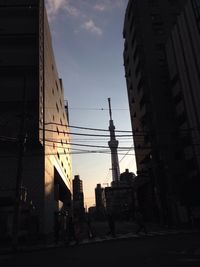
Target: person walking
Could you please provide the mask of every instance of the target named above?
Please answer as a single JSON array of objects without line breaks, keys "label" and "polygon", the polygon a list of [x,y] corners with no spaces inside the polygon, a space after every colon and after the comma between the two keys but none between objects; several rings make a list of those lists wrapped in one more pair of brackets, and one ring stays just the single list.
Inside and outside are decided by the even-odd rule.
[{"label": "person walking", "polygon": [[108,220],[109,232],[107,234],[112,236],[113,237],[117,236],[116,235],[115,222],[113,215],[114,214],[109,213],[108,216]]},{"label": "person walking", "polygon": [[90,214],[86,213],[85,218],[86,223],[87,235],[89,239],[93,239],[94,237],[94,232],[91,221],[91,217]]},{"label": "person walking", "polygon": [[139,233],[143,230],[145,234],[147,234],[147,230],[144,220],[143,216],[140,210],[138,208],[135,213],[135,221],[138,227],[136,231],[136,235],[137,234]]},{"label": "person walking", "polygon": [[54,242],[57,244],[60,240],[61,223],[60,220],[60,213],[58,212],[57,211],[54,215]]},{"label": "person walking", "polygon": [[67,244],[73,241],[76,241],[75,231],[73,218],[74,217],[70,216],[68,222],[67,228],[68,232],[67,237]]}]

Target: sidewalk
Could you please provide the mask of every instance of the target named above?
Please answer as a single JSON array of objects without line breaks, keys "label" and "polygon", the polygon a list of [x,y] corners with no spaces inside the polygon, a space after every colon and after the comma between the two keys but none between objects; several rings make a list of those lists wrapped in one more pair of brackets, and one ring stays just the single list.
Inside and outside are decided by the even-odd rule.
[{"label": "sidewalk", "polygon": [[116,222],[116,236],[114,237],[107,235],[108,229],[107,222],[92,222],[92,225],[94,233],[94,238],[88,238],[87,233],[86,225],[82,225],[81,229],[82,229],[80,237],[78,244],[74,241],[67,244],[63,240],[57,243],[52,243],[44,244],[46,243],[24,245],[20,245],[17,251],[13,251],[11,247],[7,246],[0,246],[0,255],[24,252],[29,251],[33,251],[51,249],[59,247],[64,247],[78,245],[82,245],[99,242],[103,242],[131,238],[146,238],[161,235],[180,234],[189,233],[200,232],[199,229],[170,229],[166,227],[162,227],[158,225],[148,223],[146,224],[147,228],[148,234],[141,233],[139,234],[135,234],[137,226],[134,222]]}]

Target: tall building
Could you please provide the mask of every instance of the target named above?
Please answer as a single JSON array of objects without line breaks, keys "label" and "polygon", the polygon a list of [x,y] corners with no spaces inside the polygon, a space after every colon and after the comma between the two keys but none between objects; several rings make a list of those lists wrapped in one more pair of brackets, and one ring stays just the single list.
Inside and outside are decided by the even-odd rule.
[{"label": "tall building", "polygon": [[[190,213],[196,213],[197,209],[200,205],[200,198],[199,194],[200,186],[200,132],[200,90],[200,57],[199,53],[200,41],[200,30],[199,26],[200,12],[200,1],[198,0],[187,1],[187,2],[178,18],[176,23],[169,37],[166,47],[166,53],[168,61],[170,81],[171,90],[174,106],[174,112],[177,123],[176,135],[178,136],[178,141],[177,152],[175,158],[177,167],[177,175],[180,198],[180,203],[185,206],[186,206]],[[200,209],[199,211],[199,221],[200,219]]]},{"label": "tall building", "polygon": [[96,217],[99,218],[104,218],[105,216],[105,209],[106,203],[105,196],[105,192],[104,188],[101,187],[101,184],[97,184],[96,188],[95,189],[95,194],[96,210]]},{"label": "tall building", "polygon": [[73,181],[73,207],[74,215],[80,217],[80,218],[84,216],[84,200],[83,185],[83,181],[81,180],[79,175],[75,175]]},{"label": "tall building", "polygon": [[[0,166],[0,199],[1,205],[0,210],[1,222],[8,233],[12,233],[13,209],[16,203],[29,205],[31,202],[38,219],[39,231],[45,235],[53,234],[56,216],[65,216],[71,205],[71,176],[72,170],[70,153],[67,105],[64,101],[64,97],[62,81],[58,75],[55,62],[47,16],[43,0],[9,0],[0,2],[0,21],[1,25],[0,34],[0,81],[1,87],[0,104],[0,153],[1,157]],[[18,210],[14,209],[14,216],[22,209],[18,205]],[[26,191],[26,197],[22,197]],[[19,220],[22,214],[18,214]],[[19,231],[21,226],[19,222]]]},{"label": "tall building", "polygon": [[112,115],[111,105],[110,98],[108,98],[109,108],[109,112],[110,118],[109,122],[110,140],[108,143],[108,144],[110,148],[111,152],[112,174],[112,185],[117,185],[119,181],[120,173],[119,163],[118,158],[117,147],[118,149],[118,140],[116,140],[115,133],[115,127],[113,122]]},{"label": "tall building", "polygon": [[[177,130],[177,122],[174,111],[174,104],[171,89],[166,51],[166,44],[168,39],[177,20],[177,16],[181,13],[186,1],[182,0],[173,1],[163,0],[137,0],[128,2],[125,18],[123,35],[125,40],[124,45],[124,62],[129,104],[136,156],[136,162],[139,176],[149,176],[149,186],[146,193],[148,195],[146,203],[143,203],[143,208],[150,203],[152,208],[145,211],[149,217],[153,216],[167,223],[171,223],[178,222],[180,216],[177,213],[177,200],[180,196],[179,187],[179,168],[176,157],[178,157],[180,147],[179,136],[176,134]],[[149,214],[149,210],[153,210],[153,214]]]}]

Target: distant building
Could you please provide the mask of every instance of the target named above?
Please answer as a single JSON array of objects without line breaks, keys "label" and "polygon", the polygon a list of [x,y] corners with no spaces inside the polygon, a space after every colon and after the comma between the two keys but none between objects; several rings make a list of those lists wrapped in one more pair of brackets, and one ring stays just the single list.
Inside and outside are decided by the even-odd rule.
[{"label": "distant building", "polygon": [[121,220],[121,219],[125,220],[129,219],[133,217],[134,197],[134,191],[132,187],[123,185],[123,186],[118,185],[120,186],[110,187],[105,187],[106,208],[106,214],[112,214],[115,218],[117,220]]},{"label": "distant building", "polygon": [[136,176],[133,172],[129,172],[129,169],[126,169],[125,172],[121,173],[120,176],[120,184],[123,184],[121,183],[128,185],[132,185]]},{"label": "distant building", "polygon": [[101,184],[97,184],[96,188],[95,189],[95,193],[96,209],[96,217],[100,218],[104,218],[105,216],[105,204],[106,206],[105,199],[105,193],[104,188],[101,187]]},{"label": "distant building", "polygon": [[1,158],[0,165],[0,223],[6,234],[10,235],[12,231],[13,219],[13,208],[16,202],[16,182],[18,177],[17,187],[19,191],[20,205],[19,209],[23,211],[22,206],[26,208],[26,217],[19,225],[19,230],[27,230],[29,226],[27,222],[32,222],[28,214],[34,211],[37,221],[37,231],[45,235],[49,235],[53,233],[57,216],[62,216],[63,220],[71,206],[71,176],[72,170],[70,152],[70,139],[69,135],[67,103],[65,103],[62,82],[58,75],[55,62],[47,16],[43,1],[30,0],[26,1],[22,0],[14,1],[9,0],[0,2],[0,21],[1,25],[0,36],[0,67],[1,71],[0,78],[1,89],[0,102],[0,154]]},{"label": "distant building", "polygon": [[[199,90],[199,65],[197,48],[199,43],[199,36],[198,32],[199,26],[199,1],[176,0],[178,1],[158,0],[154,1],[137,0],[128,2],[125,18],[123,35],[125,40],[124,45],[124,63],[132,127],[134,138],[138,179],[149,180],[138,195],[139,203],[145,211],[146,216],[151,220],[155,218],[163,223],[174,224],[185,221],[186,203],[184,208],[180,203],[183,185],[186,178],[191,185],[194,179],[198,189],[199,187],[199,158],[197,154],[198,146],[193,145],[199,141],[199,134],[188,129],[198,127],[199,115]],[[195,192],[193,187],[190,193]],[[180,87],[176,84],[181,82]],[[187,141],[191,143],[188,147]],[[200,200],[196,199],[196,204]],[[150,215],[149,210],[153,211]],[[184,101],[181,101],[183,95]]]},{"label": "distant building", "polygon": [[78,216],[83,217],[84,213],[84,200],[83,185],[83,181],[81,180],[79,175],[75,175],[73,181],[73,208],[74,214],[76,214]]}]

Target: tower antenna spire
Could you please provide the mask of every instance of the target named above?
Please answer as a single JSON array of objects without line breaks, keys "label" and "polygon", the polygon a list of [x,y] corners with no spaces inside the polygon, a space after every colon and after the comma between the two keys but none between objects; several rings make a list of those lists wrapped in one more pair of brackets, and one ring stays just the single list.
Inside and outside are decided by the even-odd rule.
[{"label": "tower antenna spire", "polygon": [[112,115],[111,104],[111,100],[112,99],[108,98],[109,110],[110,120],[112,120]]},{"label": "tower antenna spire", "polygon": [[110,141],[108,143],[109,146],[111,151],[111,155],[112,171],[112,185],[117,185],[119,181],[120,173],[118,157],[117,149],[118,147],[118,140],[116,140],[115,135],[115,128],[114,123],[112,119],[111,101],[110,98],[108,98],[109,110],[110,119],[109,124],[110,137]]}]

